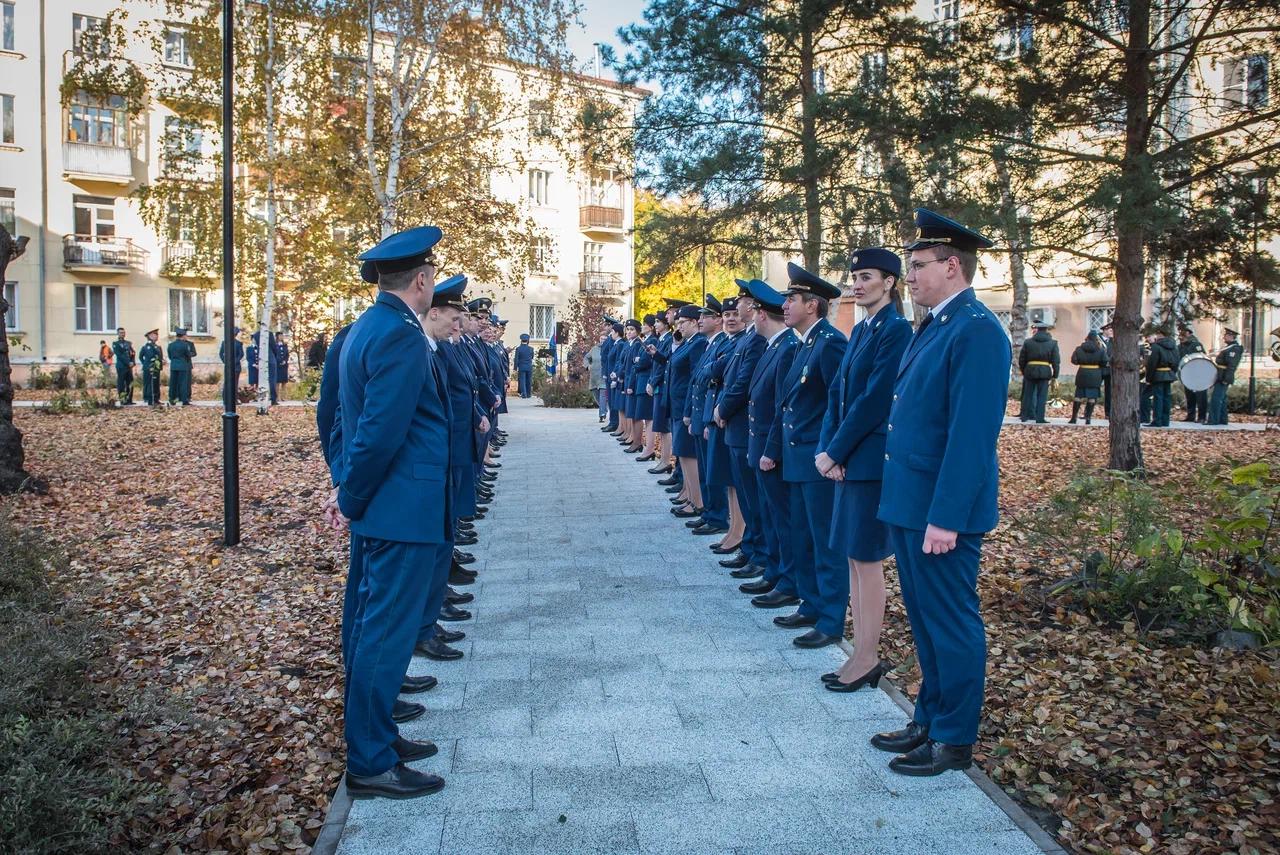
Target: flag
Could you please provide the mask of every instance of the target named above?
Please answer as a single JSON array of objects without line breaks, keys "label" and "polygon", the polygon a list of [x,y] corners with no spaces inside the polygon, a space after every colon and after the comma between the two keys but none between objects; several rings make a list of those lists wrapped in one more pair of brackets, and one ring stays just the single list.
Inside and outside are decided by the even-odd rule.
[{"label": "flag", "polygon": [[549,348],[551,351],[551,361],[548,367],[548,376],[554,376],[556,372],[558,360],[557,343],[555,325],[553,320],[552,329],[552,334],[549,341]]}]

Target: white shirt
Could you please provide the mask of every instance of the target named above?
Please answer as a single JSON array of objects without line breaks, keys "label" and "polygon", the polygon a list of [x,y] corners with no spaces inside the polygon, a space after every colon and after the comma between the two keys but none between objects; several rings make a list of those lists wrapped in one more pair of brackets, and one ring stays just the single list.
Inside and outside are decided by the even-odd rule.
[{"label": "white shirt", "polygon": [[940,315],[941,311],[963,291],[961,291],[947,297],[938,304],[930,309],[930,313],[936,318]]},{"label": "white shirt", "polygon": [[433,353],[438,351],[438,343],[428,334],[424,332],[424,337],[430,349]]},{"label": "white shirt", "polygon": [[768,339],[768,345],[772,345],[782,336],[792,331],[791,328],[785,326]]},{"label": "white shirt", "polygon": [[816,319],[812,325],[802,334],[799,335],[800,343],[802,346],[806,343],[813,332],[816,328],[821,319]]}]

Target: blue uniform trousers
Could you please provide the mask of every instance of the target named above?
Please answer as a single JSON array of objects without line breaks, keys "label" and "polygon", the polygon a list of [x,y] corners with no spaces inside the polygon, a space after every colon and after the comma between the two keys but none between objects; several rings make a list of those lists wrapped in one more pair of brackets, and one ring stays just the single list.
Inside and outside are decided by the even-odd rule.
[{"label": "blue uniform trousers", "polygon": [[1145,424],[1151,422],[1154,390],[1154,384],[1144,382],[1140,384],[1140,422]]},{"label": "blue uniform trousers", "polygon": [[352,650],[351,642],[358,602],[360,585],[364,570],[363,561],[363,537],[353,532],[350,535],[350,554],[348,576],[344,593],[341,630],[341,650],[345,669],[349,669]]},{"label": "blue uniform trousers", "polygon": [[448,589],[447,583],[453,555],[453,540],[441,547],[435,557],[435,564],[430,567],[423,566],[422,572],[430,574],[430,587],[422,615],[417,639],[419,643],[429,641],[435,637],[438,627],[437,623]]},{"label": "blue uniform trousers", "polygon": [[745,523],[744,533],[741,544],[741,550],[750,562],[762,567],[766,564],[768,554],[762,531],[762,516],[758,484],[753,471],[747,461],[747,447],[728,447],[733,483]]},{"label": "blue uniform trousers", "polygon": [[1152,384],[1153,395],[1152,423],[1157,426],[1166,427],[1170,426],[1172,403],[1171,390],[1172,382],[1158,382]]},{"label": "blue uniform trousers", "polygon": [[834,505],[834,482],[825,478],[820,481],[789,484],[791,512],[791,539],[797,594],[803,601],[799,609],[801,614],[817,618],[816,630],[825,634],[843,638],[845,617],[849,600],[849,579],[847,558],[830,545],[830,530]]},{"label": "blue uniform trousers", "polygon": [[1212,392],[1209,406],[1207,423],[1213,425],[1224,425],[1228,423],[1227,392],[1230,384],[1215,382],[1212,388]]},{"label": "blue uniform trousers", "polygon": [[984,690],[986,658],[985,630],[976,586],[983,534],[958,534],[956,549],[941,555],[927,555],[922,552],[924,531],[889,525],[890,541],[895,553],[902,592],[923,677],[915,706],[914,721],[930,728],[930,738],[947,744],[968,745],[976,741]]},{"label": "blue uniform trousers", "polygon": [[1025,394],[1028,398],[1024,412],[1023,418],[1033,419],[1038,422],[1045,422],[1045,414],[1049,384],[1049,379],[1040,380],[1026,379],[1024,383]]},{"label": "blue uniform trousers", "polygon": [[359,776],[381,775],[400,761],[392,745],[399,732],[390,715],[415,647],[422,617],[435,580],[427,569],[440,566],[442,552],[447,569],[451,546],[447,543],[428,544],[400,542],[367,537],[363,539],[363,570],[350,640],[351,654],[348,658],[345,725],[349,773]]},{"label": "blue uniform trousers", "polygon": [[520,398],[528,398],[531,394],[531,387],[532,369],[518,369],[518,387]]},{"label": "blue uniform trousers", "polygon": [[708,451],[708,441],[699,436],[695,436],[700,482],[704,505],[703,520],[719,527],[728,528],[728,505],[727,492],[724,487],[711,487],[708,481],[709,456]]},{"label": "blue uniform trousers", "polygon": [[619,394],[616,389],[610,389],[607,396],[609,412],[608,424],[611,431],[616,431],[619,426],[619,420],[621,415],[619,403]]},{"label": "blue uniform trousers", "polygon": [[764,578],[775,583],[775,590],[788,595],[796,595],[794,557],[789,544],[791,536],[790,493],[791,485],[784,481],[779,467],[767,471],[755,470],[761,502],[766,549],[765,573]]}]

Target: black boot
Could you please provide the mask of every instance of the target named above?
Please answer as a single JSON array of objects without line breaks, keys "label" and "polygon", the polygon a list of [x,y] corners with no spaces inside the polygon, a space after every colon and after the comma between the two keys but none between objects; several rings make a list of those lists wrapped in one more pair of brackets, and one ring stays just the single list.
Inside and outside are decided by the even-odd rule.
[{"label": "black boot", "polygon": [[1091,424],[1091,420],[1095,404],[1091,403],[1086,403],[1084,413],[1084,423],[1087,425]]},{"label": "black boot", "polygon": [[1080,406],[1080,402],[1076,401],[1073,401],[1072,408],[1072,413],[1068,423],[1073,424],[1077,424],[1077,418]]}]

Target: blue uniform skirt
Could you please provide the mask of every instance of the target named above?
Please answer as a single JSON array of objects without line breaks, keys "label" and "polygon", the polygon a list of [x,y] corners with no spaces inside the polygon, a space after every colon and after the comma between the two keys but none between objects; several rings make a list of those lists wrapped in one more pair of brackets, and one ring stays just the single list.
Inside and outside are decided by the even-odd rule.
[{"label": "blue uniform skirt", "polygon": [[724,431],[713,423],[709,423],[710,433],[707,448],[707,471],[705,478],[707,485],[726,488],[734,486],[732,471],[732,464],[728,448],[725,442]]},{"label": "blue uniform skirt", "polygon": [[695,440],[688,426],[684,425],[683,416],[672,417],[671,431],[672,435],[672,450],[676,457],[696,458],[697,452]]},{"label": "blue uniform skirt", "polygon": [[634,418],[641,420],[651,420],[653,412],[654,400],[652,395],[647,394],[638,389],[634,397],[635,401],[634,405],[635,413]]},{"label": "blue uniform skirt", "polygon": [[667,433],[671,431],[671,423],[669,411],[669,404],[665,395],[660,393],[653,396],[652,419],[652,428],[655,433]]},{"label": "blue uniform skirt", "polygon": [[632,419],[636,419],[636,396],[633,394],[624,394],[623,411],[627,418]]},{"label": "blue uniform skirt", "polygon": [[887,527],[877,517],[881,494],[881,481],[845,481],[836,483],[830,540],[829,545],[851,559],[862,562],[882,561],[891,554]]}]

